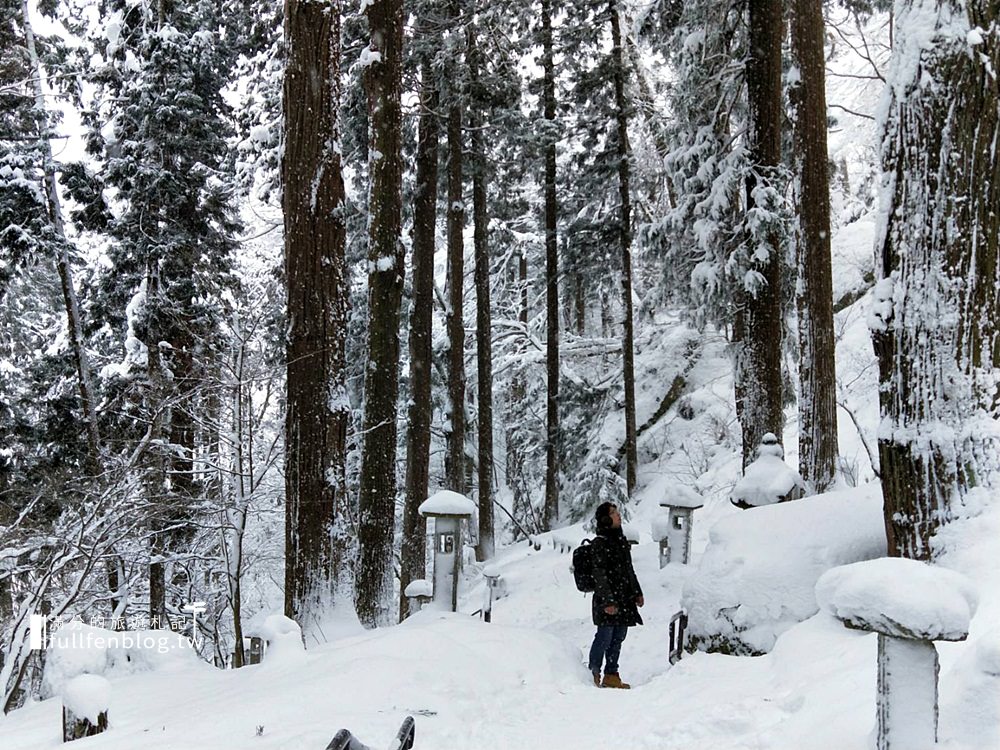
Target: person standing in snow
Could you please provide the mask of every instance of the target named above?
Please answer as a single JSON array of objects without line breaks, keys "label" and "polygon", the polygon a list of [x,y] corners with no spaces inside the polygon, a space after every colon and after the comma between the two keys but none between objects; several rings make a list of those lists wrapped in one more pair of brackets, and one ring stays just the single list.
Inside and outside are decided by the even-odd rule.
[{"label": "person standing in snow", "polygon": [[[621,648],[629,627],[643,624],[638,608],[644,606],[644,598],[632,564],[630,543],[625,537],[621,527],[621,517],[614,503],[606,502],[598,506],[595,512],[597,535],[593,543],[593,571],[595,587],[592,602],[593,621],[597,629],[589,654],[589,665],[596,686],[610,688],[631,688],[619,676],[618,661]],[[600,674],[604,665],[603,680]]]}]

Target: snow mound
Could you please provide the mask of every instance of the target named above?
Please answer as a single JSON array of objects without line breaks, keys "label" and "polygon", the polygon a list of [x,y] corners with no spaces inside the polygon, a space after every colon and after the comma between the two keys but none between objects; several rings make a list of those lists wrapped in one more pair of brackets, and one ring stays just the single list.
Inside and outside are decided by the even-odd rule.
[{"label": "snow mound", "polygon": [[680,605],[688,612],[690,643],[703,650],[740,654],[759,654],[771,651],[778,635],[819,611],[814,591],[817,581],[830,567],[885,556],[885,537],[879,484],[870,484],[861,489],[833,492],[751,510],[726,517],[711,529],[707,548],[696,571],[685,584]]},{"label": "snow mound", "polygon": [[736,505],[755,507],[773,504],[789,499],[789,495],[796,489],[801,493],[805,491],[805,484],[799,473],[788,465],[780,456],[765,452],[747,467],[743,477],[733,486],[732,499]]},{"label": "snow mound", "polygon": [[847,565],[827,571],[816,584],[816,597],[821,606],[849,627],[904,638],[926,640],[965,640],[978,603],[978,595],[972,582],[961,573],[919,561],[903,558],[881,558]]},{"label": "snow mound", "polygon": [[85,674],[115,677],[140,672],[184,668],[202,664],[190,640],[179,633],[165,630],[113,631],[78,622],[69,622],[53,633],[47,647],[41,691],[43,699],[62,694],[67,683],[77,676]]},{"label": "snow mound", "polygon": [[975,655],[976,662],[981,672],[994,677],[1000,677],[1000,628],[995,628],[978,640],[976,644]]},{"label": "snow mound", "polygon": [[64,707],[77,717],[89,720],[91,724],[97,725],[101,713],[107,711],[110,703],[111,685],[107,679],[101,676],[90,674],[82,674],[68,681],[63,688],[62,697]]}]

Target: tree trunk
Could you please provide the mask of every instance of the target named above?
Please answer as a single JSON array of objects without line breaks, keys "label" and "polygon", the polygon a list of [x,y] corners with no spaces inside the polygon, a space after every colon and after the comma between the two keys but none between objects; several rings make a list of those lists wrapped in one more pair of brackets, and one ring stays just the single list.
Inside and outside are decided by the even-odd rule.
[{"label": "tree trunk", "polygon": [[160,347],[155,343],[165,339],[161,326],[162,317],[157,310],[161,308],[159,264],[151,260],[147,263],[146,282],[146,301],[148,324],[146,336],[148,389],[145,398],[146,409],[150,416],[150,444],[152,448],[148,453],[147,473],[145,479],[145,494],[149,509],[150,559],[148,574],[150,619],[163,625],[166,621],[166,562],[171,511],[169,506],[168,479],[169,451],[164,447],[169,427],[167,412],[168,391]]},{"label": "tree trunk", "polygon": [[544,208],[546,275],[547,330],[546,343],[547,383],[546,438],[546,479],[543,523],[546,530],[553,528],[559,517],[559,479],[561,444],[559,413],[559,379],[560,375],[559,346],[560,333],[557,234],[558,211],[556,185],[556,145],[554,132],[556,112],[554,55],[551,16],[551,0],[542,0],[543,88],[543,112],[547,125],[544,158]]},{"label": "tree trunk", "polygon": [[[446,481],[449,489],[462,494],[467,494],[465,395],[466,379],[464,359],[465,339],[463,316],[464,294],[464,248],[463,237],[465,218],[463,197],[462,110],[459,64],[457,58],[453,63],[452,81],[449,90],[447,136],[448,168],[447,243],[448,247],[448,307],[446,323],[449,341],[447,446],[446,455]],[[461,13],[460,4],[456,1],[453,5],[453,24],[458,25]]]},{"label": "tree trunk", "polygon": [[[533,514],[525,474],[525,449],[518,439],[515,427],[522,412],[527,390],[524,368],[519,368],[515,375],[511,387],[506,428],[507,470],[507,481],[512,493],[512,515],[516,518],[532,518]],[[526,254],[522,248],[518,254],[518,259],[515,279],[518,292],[518,319],[524,332],[517,346],[517,352],[522,355],[527,349],[528,311],[528,282]]]},{"label": "tree trunk", "polygon": [[[996,480],[1000,447],[996,431],[1000,393],[997,386],[1000,363],[1000,294],[1000,164],[993,155],[1000,133],[994,74],[1000,64],[1000,43],[995,34],[975,31],[994,28],[1000,14],[997,4],[983,1],[942,1],[931,15],[927,3],[897,3],[895,43],[888,81],[890,98],[882,145],[882,213],[878,240],[879,272],[872,322],[874,347],[879,360],[882,425],[878,433],[886,530],[890,555],[931,560],[933,533],[953,516],[953,507],[975,487],[989,486]],[[937,25],[931,37],[927,24]]]},{"label": "tree trunk", "polygon": [[73,280],[61,203],[59,198],[54,164],[48,130],[48,115],[42,83],[42,74],[29,12],[27,0],[22,0],[21,7],[25,38],[31,66],[35,106],[42,120],[43,131],[40,135],[44,160],[44,180],[46,196],[54,231],[57,235],[59,248],[56,261],[67,318],[67,329],[76,368],[88,446],[87,469],[92,474],[98,474],[101,468],[99,427],[96,415],[94,394],[88,356],[84,341],[80,310]]},{"label": "tree trunk", "polygon": [[[743,318],[743,339],[737,341],[736,390],[742,401],[740,405],[744,468],[753,460],[762,435],[772,431],[781,442],[783,429],[781,359],[782,324],[780,290],[781,252],[777,236],[770,232],[765,238],[747,238],[757,242],[751,267],[764,279],[762,285],[754,291],[744,290],[740,296]],[[755,192],[769,186],[774,170],[780,163],[782,100],[781,77],[781,47],[783,35],[782,4],[779,0],[749,0],[749,25],[750,51],[746,66],[749,113],[749,146],[752,171],[746,184],[746,203],[748,210],[756,205]]]},{"label": "tree trunk", "polygon": [[426,520],[418,511],[419,505],[428,497],[431,425],[433,410],[431,390],[433,304],[434,300],[434,263],[437,204],[439,121],[436,113],[438,102],[434,73],[428,62],[421,64],[422,107],[420,111],[416,165],[412,262],[413,280],[413,299],[410,320],[410,381],[411,395],[408,409],[406,487],[403,521],[400,572],[400,621],[410,615],[409,600],[403,595],[409,582],[425,578],[426,534]]},{"label": "tree trunk", "polygon": [[838,448],[836,402],[835,337],[833,323],[830,211],[825,88],[825,54],[822,0],[794,0],[792,4],[792,43],[800,74],[800,84],[793,89],[795,108],[795,137],[800,193],[799,207],[797,304],[798,310],[800,395],[799,402],[799,472],[815,491],[822,492],[832,485],[835,477]]},{"label": "tree trunk", "polygon": [[[477,422],[478,452],[477,480],[478,492],[478,544],[476,548],[477,561],[490,560],[495,554],[493,499],[493,475],[494,467],[493,444],[492,348],[491,327],[489,220],[487,209],[487,164],[484,139],[484,121],[479,104],[474,102],[470,108],[470,119],[473,168],[473,213],[475,257],[474,280],[476,291],[477,396],[478,406]],[[468,34],[468,61],[471,87],[476,90],[481,83],[478,79],[481,59],[476,37],[477,30],[470,27]]]},{"label": "tree trunk", "polygon": [[584,281],[583,275],[578,272],[573,274],[574,283],[573,286],[574,290],[575,312],[575,330],[578,336],[584,336],[586,332],[586,287]]},{"label": "tree trunk", "polygon": [[285,444],[286,529],[285,614],[299,623],[306,637],[321,638],[319,628],[326,609],[333,603],[337,578],[343,571],[349,537],[343,526],[347,501],[345,474],[346,439],[349,410],[344,363],[348,292],[345,274],[344,188],[341,169],[337,115],[340,104],[340,2],[320,3],[285,0],[286,65],[283,96],[285,146],[281,169],[284,221],[288,327]]},{"label": "tree trunk", "polygon": [[404,254],[401,239],[402,186],[401,115],[401,87],[403,19],[402,0],[380,0],[366,7],[372,50],[380,56],[366,69],[365,80],[368,93],[371,142],[369,152],[369,265],[368,290],[369,320],[368,352],[364,392],[364,421],[359,498],[359,562],[355,577],[356,609],[361,623],[368,627],[389,623],[388,609],[392,583],[393,540],[395,524],[397,418],[399,343],[399,322],[404,272]]},{"label": "tree trunk", "polygon": [[611,0],[610,11],[612,28],[614,81],[617,135],[620,213],[619,224],[619,234],[622,258],[623,336],[623,373],[625,401],[626,455],[626,476],[627,490],[630,496],[636,487],[638,462],[635,402],[633,310],[632,299],[630,169],[630,147],[628,137],[628,114],[625,91],[625,64],[618,4],[616,0]]}]

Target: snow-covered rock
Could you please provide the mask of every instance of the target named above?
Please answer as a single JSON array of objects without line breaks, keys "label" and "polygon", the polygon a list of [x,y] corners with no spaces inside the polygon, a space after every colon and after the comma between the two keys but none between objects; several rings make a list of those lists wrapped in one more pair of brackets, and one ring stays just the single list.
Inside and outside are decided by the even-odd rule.
[{"label": "snow-covered rock", "polygon": [[814,591],[817,579],[830,568],[886,555],[880,486],[873,483],[860,490],[839,491],[755,509],[728,516],[711,528],[708,545],[697,569],[684,586],[681,602],[689,617],[688,632],[692,643],[702,650],[719,650],[741,654],[758,654],[770,651],[778,635],[819,611]]},{"label": "snow-covered rock", "polygon": [[970,622],[978,604],[978,594],[972,582],[961,573],[919,561],[903,558],[880,558],[834,568],[821,576],[816,586],[816,597],[821,607],[852,628],[877,632],[896,637],[920,640],[964,640],[968,634]]},{"label": "snow-covered rock", "polygon": [[85,718],[92,724],[97,725],[100,714],[108,710],[111,693],[111,683],[102,676],[90,674],[82,674],[70,680],[64,685],[62,693],[63,706],[79,718]]}]

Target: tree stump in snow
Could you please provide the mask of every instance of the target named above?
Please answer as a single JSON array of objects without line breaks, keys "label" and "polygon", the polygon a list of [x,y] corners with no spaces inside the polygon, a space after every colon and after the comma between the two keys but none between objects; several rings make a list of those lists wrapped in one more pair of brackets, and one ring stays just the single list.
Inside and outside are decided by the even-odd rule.
[{"label": "tree stump in snow", "polygon": [[102,675],[80,674],[66,682],[62,690],[62,726],[64,742],[100,734],[108,728],[108,710],[111,688],[110,684]]},{"label": "tree stump in snow", "polygon": [[932,747],[937,741],[939,660],[934,640],[959,641],[967,638],[970,621],[979,601],[973,585],[965,576],[956,572],[907,558],[881,558],[835,568],[824,574],[817,583],[816,594],[819,604],[850,628],[876,632],[878,636],[877,713],[877,750],[921,750]]},{"label": "tree stump in snow", "polygon": [[80,717],[64,706],[62,712],[63,741],[66,742],[99,734],[108,728],[108,710],[99,713],[96,724],[86,717]]}]

